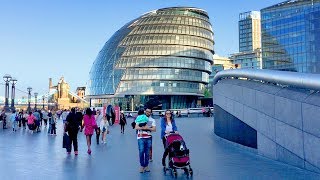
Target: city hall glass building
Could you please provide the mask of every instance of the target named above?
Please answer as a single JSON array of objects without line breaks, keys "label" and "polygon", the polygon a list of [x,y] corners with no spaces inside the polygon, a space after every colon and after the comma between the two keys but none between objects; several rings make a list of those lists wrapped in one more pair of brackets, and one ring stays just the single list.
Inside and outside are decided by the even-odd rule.
[{"label": "city hall glass building", "polygon": [[147,13],[138,18],[133,20],[125,25],[120,29],[106,42],[93,64],[89,75],[90,79],[87,85],[87,97],[91,102],[91,106],[98,106],[104,103],[111,103],[119,104],[124,109],[135,109],[132,106],[140,105],[152,100],[161,102],[160,109],[172,108],[179,108],[196,107],[198,98],[203,96],[203,92],[205,87],[208,83],[213,61],[213,46],[214,44],[212,27],[207,13],[203,9],[184,7],[174,7],[155,10]]},{"label": "city hall glass building", "polygon": [[287,1],[265,8],[261,10],[262,26],[262,54],[263,68],[308,73],[320,73],[320,0],[290,0],[292,1]]}]

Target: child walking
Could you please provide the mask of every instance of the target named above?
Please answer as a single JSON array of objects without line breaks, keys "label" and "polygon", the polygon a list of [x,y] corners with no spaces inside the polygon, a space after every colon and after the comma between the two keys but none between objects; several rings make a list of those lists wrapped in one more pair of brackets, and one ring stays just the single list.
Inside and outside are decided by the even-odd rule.
[{"label": "child walking", "polygon": [[106,136],[108,132],[108,128],[109,124],[106,116],[103,116],[103,119],[100,123],[100,128],[102,132],[102,143],[105,144],[106,144]]}]

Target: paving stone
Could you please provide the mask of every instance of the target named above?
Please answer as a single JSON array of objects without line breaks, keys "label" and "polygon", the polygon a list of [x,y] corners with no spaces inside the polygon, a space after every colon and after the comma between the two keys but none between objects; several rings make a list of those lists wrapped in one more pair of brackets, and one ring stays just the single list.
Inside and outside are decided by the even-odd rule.
[{"label": "paving stone", "polygon": [[[165,175],[162,171],[161,159],[163,151],[162,142],[160,138],[160,123],[157,119],[157,132],[154,133],[153,142],[153,157],[154,161],[150,163],[150,168],[151,172],[140,174],[137,143],[134,130],[128,125],[124,134],[120,134],[120,128],[117,124],[110,128],[111,133],[108,136],[108,141],[106,145],[95,145],[95,137],[92,138],[92,156],[86,153],[87,148],[84,134],[79,132],[79,155],[75,156],[74,154],[68,155],[62,147],[62,124],[60,120],[58,124],[57,136],[48,136],[45,131],[38,133],[30,134],[26,130],[20,129],[16,132],[12,132],[11,129],[0,129],[0,152],[1,156],[0,163],[1,180],[22,179],[26,180],[31,179],[44,179],[48,180],[55,179],[59,180],[70,179],[93,179],[97,180],[110,178],[119,180],[124,179],[138,180],[151,179],[172,179],[169,175]],[[213,132],[213,119],[204,117],[194,118],[178,118],[176,119],[180,134],[184,137],[186,143],[190,151],[191,165],[194,171],[194,179],[320,179],[320,174],[315,173],[276,161],[261,156],[228,143],[224,143],[216,138]],[[178,179],[187,179],[182,170],[178,171]],[[128,120],[129,125],[132,120]]]}]

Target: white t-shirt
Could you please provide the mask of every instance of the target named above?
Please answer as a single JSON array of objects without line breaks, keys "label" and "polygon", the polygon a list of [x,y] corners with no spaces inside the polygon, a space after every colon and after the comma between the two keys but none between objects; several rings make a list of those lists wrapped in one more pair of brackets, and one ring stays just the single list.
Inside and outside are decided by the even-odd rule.
[{"label": "white t-shirt", "polygon": [[98,124],[99,126],[101,121],[102,121],[103,116],[101,113],[100,115],[96,115],[95,118],[97,126]]},{"label": "white t-shirt", "polygon": [[109,124],[107,120],[106,122],[103,120],[102,119],[99,125],[99,126],[102,132],[103,128],[105,128],[107,132]]},{"label": "white t-shirt", "polygon": [[[150,131],[138,130],[137,135],[137,139],[144,138],[148,138],[152,137],[151,133]],[[152,117],[148,117],[148,119],[147,126],[151,127],[155,127],[156,126],[156,122],[155,121]]]},{"label": "white t-shirt", "polygon": [[166,126],[166,131],[171,132],[173,131],[173,127],[171,122],[169,122]]}]

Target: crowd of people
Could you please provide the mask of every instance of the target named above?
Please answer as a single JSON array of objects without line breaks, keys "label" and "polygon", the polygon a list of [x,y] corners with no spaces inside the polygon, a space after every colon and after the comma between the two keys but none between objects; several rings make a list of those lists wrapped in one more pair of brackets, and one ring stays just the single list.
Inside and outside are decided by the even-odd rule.
[{"label": "crowd of people", "polygon": [[[22,110],[18,112],[14,111],[7,117],[7,115],[3,110],[0,114],[0,120],[3,124],[3,129],[8,129],[7,120],[10,120],[12,131],[16,132],[18,128],[22,128],[27,129],[31,133],[39,132],[43,129],[47,129],[47,133],[50,135],[56,135],[57,123],[58,120],[62,120],[64,136],[66,136],[68,140],[63,139],[67,154],[71,154],[73,146],[74,155],[78,155],[78,133],[84,131],[84,135],[86,136],[87,148],[87,153],[90,155],[92,151],[91,148],[93,134],[96,134],[95,138],[97,144],[101,143],[106,145],[106,137],[109,132],[108,128],[110,124],[110,120],[99,110],[87,108],[86,110],[71,108],[71,111],[65,110],[52,111],[40,110],[34,110],[27,112]],[[140,109],[135,117],[133,114],[133,121],[132,126],[136,131],[136,135],[138,143],[138,147],[140,167],[139,172],[142,173],[150,171],[149,162],[152,162],[152,141],[153,137],[151,133],[156,132],[156,121],[151,117],[152,109],[147,108],[145,109]],[[164,116],[160,116],[160,137],[162,141],[164,149],[166,148],[166,135],[170,133],[178,133],[176,124],[174,118],[174,113],[167,109]],[[124,134],[127,123],[126,115],[121,111],[119,121],[121,134]],[[166,156],[168,155],[165,150],[162,157],[162,165],[166,167]]]}]

